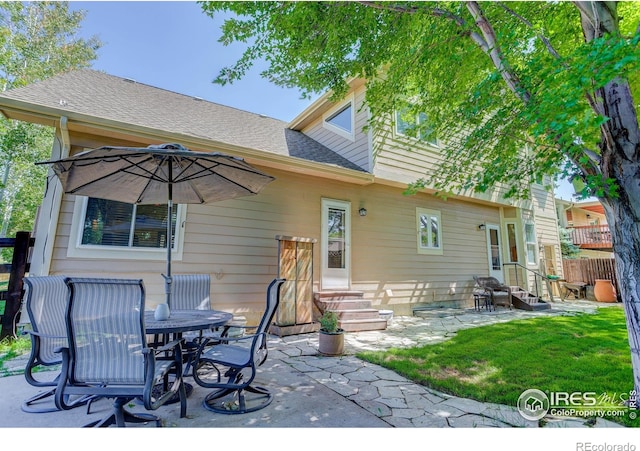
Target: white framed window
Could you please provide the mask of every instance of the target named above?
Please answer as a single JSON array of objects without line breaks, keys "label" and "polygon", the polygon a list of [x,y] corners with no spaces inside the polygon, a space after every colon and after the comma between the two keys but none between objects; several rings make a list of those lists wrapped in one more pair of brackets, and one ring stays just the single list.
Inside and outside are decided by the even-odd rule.
[{"label": "white framed window", "polygon": [[419,254],[443,255],[442,234],[442,224],[440,211],[416,207],[417,239],[417,250]]},{"label": "white framed window", "polygon": [[[76,196],[67,253],[67,257],[151,260],[166,260],[167,230],[167,204],[149,205],[137,205],[114,201],[83,196]],[[186,205],[176,205],[172,217],[172,259],[181,260],[184,235],[182,231],[186,213]]]},{"label": "white framed window", "polygon": [[352,141],[355,141],[355,98],[353,94],[348,97],[346,101],[339,104],[323,115],[323,127],[324,127],[341,136]]},{"label": "white framed window", "polygon": [[[406,109],[396,111],[395,118],[395,131],[396,135],[410,137],[427,143],[436,147],[439,145],[438,140],[431,127],[428,126],[429,121],[426,113],[421,112],[417,114],[411,113]],[[425,124],[426,126],[419,129],[416,128]]]},{"label": "white framed window", "polygon": [[525,222],[525,234],[526,254],[527,264],[532,265],[537,264],[537,244],[535,232],[535,225],[531,222]]}]

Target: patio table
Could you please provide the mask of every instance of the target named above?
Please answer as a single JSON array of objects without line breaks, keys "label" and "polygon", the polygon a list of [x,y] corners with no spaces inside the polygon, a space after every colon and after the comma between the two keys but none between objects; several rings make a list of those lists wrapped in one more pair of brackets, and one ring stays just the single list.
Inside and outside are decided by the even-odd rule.
[{"label": "patio table", "polygon": [[[166,320],[155,320],[153,311],[145,311],[145,329],[147,334],[154,335],[154,340],[149,344],[152,346],[157,346],[175,339],[181,338],[184,332],[196,331],[200,331],[223,326],[232,319],[233,315],[230,313],[214,310],[171,310],[170,317]],[[185,349],[186,365],[187,370],[192,366],[192,362],[194,350]],[[188,397],[193,390],[193,386],[185,382],[185,387]],[[177,399],[171,399],[169,403],[177,402],[179,398],[175,397]]]},{"label": "patio table", "polygon": [[153,311],[145,311],[145,325],[147,334],[162,335],[171,335],[178,336],[185,332],[203,330],[222,326],[232,319],[233,315],[230,313],[214,310],[171,310],[169,319],[160,321],[155,319]]}]

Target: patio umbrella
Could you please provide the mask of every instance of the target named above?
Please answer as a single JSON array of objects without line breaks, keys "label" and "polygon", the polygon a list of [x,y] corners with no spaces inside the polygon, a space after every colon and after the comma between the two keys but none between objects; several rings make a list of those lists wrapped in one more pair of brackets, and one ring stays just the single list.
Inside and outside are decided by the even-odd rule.
[{"label": "patio umbrella", "polygon": [[258,170],[240,158],[218,153],[194,152],[180,145],[171,143],[143,148],[129,147],[102,147],[85,151],[70,157],[55,161],[40,162],[35,164],[49,164],[61,182],[65,193],[118,201],[133,204],[158,204],[167,202],[167,273],[165,277],[166,302],[170,306],[171,297],[171,259],[172,215],[173,203],[184,204],[202,204],[256,194],[275,178]]}]

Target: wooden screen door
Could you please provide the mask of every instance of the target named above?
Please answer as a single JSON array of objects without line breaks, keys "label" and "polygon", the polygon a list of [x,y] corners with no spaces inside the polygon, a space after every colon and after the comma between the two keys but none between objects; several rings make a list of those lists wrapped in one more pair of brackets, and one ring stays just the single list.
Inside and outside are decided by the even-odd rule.
[{"label": "wooden screen door", "polygon": [[350,202],[322,199],[322,218],[321,231],[322,235],[321,246],[321,289],[350,289]]}]

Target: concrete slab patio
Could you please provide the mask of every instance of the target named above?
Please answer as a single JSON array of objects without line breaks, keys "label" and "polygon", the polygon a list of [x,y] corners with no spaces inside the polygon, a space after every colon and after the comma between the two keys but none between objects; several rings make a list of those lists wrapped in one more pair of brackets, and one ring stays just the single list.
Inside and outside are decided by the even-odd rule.
[{"label": "concrete slab patio", "polygon": [[[276,395],[270,406],[257,412],[241,415],[220,415],[205,410],[200,402],[209,390],[196,386],[189,400],[188,417],[180,419],[178,405],[165,406],[154,412],[164,419],[165,426],[179,428],[238,427],[277,428],[496,428],[538,428],[538,423],[523,419],[515,407],[486,403],[450,396],[413,383],[393,372],[358,359],[353,354],[358,351],[411,346],[447,340],[460,329],[537,316],[566,315],[578,312],[592,312],[605,305],[587,301],[555,302],[552,309],[536,312],[502,309],[494,312],[454,309],[438,309],[420,312],[418,316],[393,318],[385,331],[347,333],[345,355],[340,357],[320,357],[317,352],[317,337],[315,333],[283,337],[271,336],[269,358],[261,369],[258,380]],[[26,428],[33,427],[77,427],[105,415],[111,406],[108,400],[96,402],[89,417],[83,407],[68,411],[42,414],[23,413],[20,407],[22,400],[38,392],[37,388],[28,385],[21,374],[0,378],[0,427]],[[593,427],[577,419],[546,423],[548,427]],[[598,418],[595,428],[621,427],[615,423]],[[24,369],[24,358],[13,361],[15,371]],[[133,410],[145,410],[135,406]]]}]

